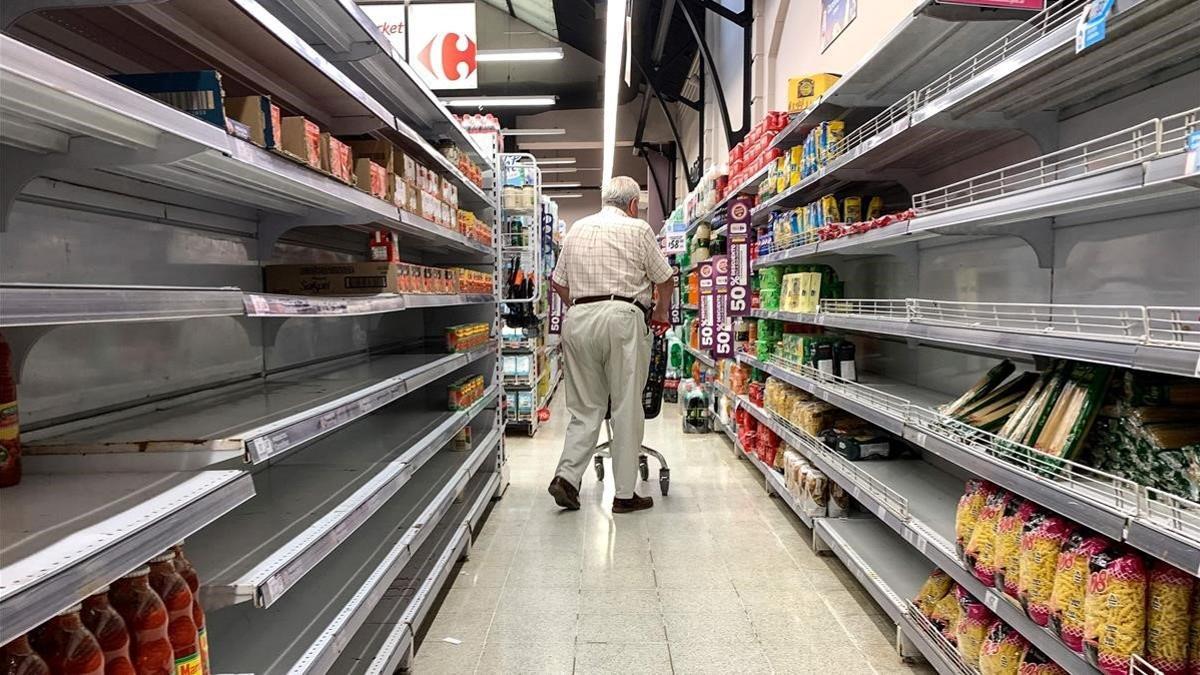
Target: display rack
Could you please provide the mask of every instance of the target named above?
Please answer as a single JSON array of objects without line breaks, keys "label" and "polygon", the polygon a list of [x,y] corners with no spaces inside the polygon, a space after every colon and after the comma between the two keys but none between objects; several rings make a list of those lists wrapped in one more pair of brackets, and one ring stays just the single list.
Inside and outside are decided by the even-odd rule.
[{"label": "display rack", "polygon": [[[414,636],[453,564],[467,548],[486,506],[507,484],[500,406],[499,300],[502,296],[499,182],[479,184],[438,148],[449,142],[491,176],[500,176],[496,158],[485,154],[354,4],[240,0],[75,4],[32,1],[3,8],[0,139],[4,145],[3,236],[5,283],[0,286],[0,318],[20,396],[26,474],[19,486],[0,491],[0,644],[22,634],[182,540],[203,584],[213,671],[326,673],[354,641],[382,631],[403,637],[385,659],[391,668],[408,663]],[[199,69],[218,70],[225,96],[266,95],[288,115],[302,115],[336,138],[387,142],[419,163],[491,229],[490,237],[457,226],[450,218],[412,214],[400,200],[368,192],[275,149],[263,147],[112,80],[107,74]],[[360,261],[367,254],[367,232],[399,233],[404,263],[471,268],[492,278],[490,293],[305,296],[263,293],[262,264]],[[493,339],[464,351],[448,352],[443,331],[463,323],[486,323]],[[464,410],[447,410],[446,387],[467,375],[484,378],[484,393]],[[73,252],[69,262],[43,256],[48,240]],[[403,595],[408,610],[388,614]]]}]

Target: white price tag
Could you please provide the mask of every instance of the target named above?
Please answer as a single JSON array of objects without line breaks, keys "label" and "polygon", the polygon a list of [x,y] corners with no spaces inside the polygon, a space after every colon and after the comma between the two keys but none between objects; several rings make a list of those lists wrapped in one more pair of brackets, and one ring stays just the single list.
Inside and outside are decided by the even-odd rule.
[{"label": "white price tag", "polygon": [[259,295],[252,294],[248,296],[254,314],[266,314],[270,313],[270,304],[267,299]]},{"label": "white price tag", "polygon": [[280,576],[276,575],[271,577],[267,580],[266,587],[268,594],[272,600],[278,599],[284,589],[284,581]]},{"label": "white price tag", "polygon": [[273,445],[271,439],[268,437],[260,437],[252,441],[255,451],[261,456],[270,456],[273,452]]},{"label": "white price tag", "polygon": [[927,434],[924,432],[919,432],[915,435],[914,440],[916,445],[923,447],[925,446],[927,439]]},{"label": "white price tag", "polygon": [[883,505],[879,505],[876,510],[876,514],[881,520],[885,518],[887,511]]},{"label": "white price tag", "polygon": [[999,599],[996,594],[988,592],[985,596],[984,603],[988,608],[994,612],[996,611],[998,607]]}]

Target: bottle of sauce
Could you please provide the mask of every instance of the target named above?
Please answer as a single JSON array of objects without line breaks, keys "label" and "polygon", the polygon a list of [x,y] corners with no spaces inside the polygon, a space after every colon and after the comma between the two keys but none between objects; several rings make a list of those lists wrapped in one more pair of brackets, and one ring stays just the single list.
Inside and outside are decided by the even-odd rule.
[{"label": "bottle of sauce", "polygon": [[0,648],[0,675],[49,675],[50,671],[48,666],[45,662],[34,650],[30,643],[28,635],[22,635]]},{"label": "bottle of sauce", "polygon": [[16,387],[12,366],[12,350],[0,333],[0,488],[14,486],[20,482],[21,474],[18,408]]},{"label": "bottle of sauce", "polygon": [[109,599],[124,621],[130,638],[129,651],[136,675],[174,675],[173,649],[168,637],[168,614],[164,603],[149,584],[149,566],[143,566],[113,583],[109,593]]},{"label": "bottle of sauce", "polygon": [[75,605],[51,619],[47,622],[39,641],[43,646],[41,654],[52,672],[58,675],[104,675],[104,655],[96,639],[83,623],[80,616],[81,605]]},{"label": "bottle of sauce", "polygon": [[84,599],[82,606],[81,618],[84,624],[94,635],[104,655],[105,675],[136,675],[130,654],[130,638],[124,621],[114,607],[110,604],[107,586],[100,591]]},{"label": "bottle of sauce", "polygon": [[150,561],[149,584],[162,600],[166,607],[168,618],[168,635],[174,656],[175,675],[202,675],[201,657],[198,639],[198,633],[193,616],[193,596],[186,582],[176,569],[174,551],[168,551]]},{"label": "bottle of sauce", "polygon": [[176,569],[186,582],[193,595],[193,619],[197,628],[203,674],[211,675],[211,667],[206,630],[206,618],[198,596],[198,590],[200,586],[198,575],[193,565],[185,556],[182,546],[183,541],[173,547]]}]

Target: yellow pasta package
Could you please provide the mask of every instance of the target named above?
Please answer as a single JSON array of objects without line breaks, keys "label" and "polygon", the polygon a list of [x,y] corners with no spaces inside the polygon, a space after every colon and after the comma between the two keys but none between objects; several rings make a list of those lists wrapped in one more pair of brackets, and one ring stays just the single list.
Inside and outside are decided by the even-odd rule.
[{"label": "yellow pasta package", "polygon": [[1085,615],[1084,642],[1086,659],[1107,675],[1124,675],[1129,672],[1131,655],[1144,653],[1146,628],[1147,577],[1145,563],[1141,555],[1125,547],[1114,545],[1091,556],[1084,608]]},{"label": "yellow pasta package", "polygon": [[1037,511],[1037,506],[1033,502],[1013,499],[1008,504],[997,526],[995,546],[995,573],[994,587],[1014,600],[1018,599],[1018,588],[1021,547],[1021,539],[1025,525]]},{"label": "yellow pasta package", "polygon": [[961,613],[961,608],[957,598],[956,590],[948,592],[930,607],[927,616],[932,624],[953,644],[957,638],[957,626]]},{"label": "yellow pasta package", "polygon": [[1192,605],[1195,592],[1195,578],[1173,566],[1161,561],[1154,561],[1149,574],[1145,659],[1165,675],[1188,675],[1189,624],[1192,620]]},{"label": "yellow pasta package", "polygon": [[1084,624],[1085,620],[1084,604],[1087,592],[1089,573],[1089,566],[1092,556],[1108,548],[1110,543],[1102,537],[1079,532],[1072,535],[1063,545],[1059,552],[1050,602],[1050,625],[1065,645],[1073,651],[1083,653]]},{"label": "yellow pasta package", "polygon": [[1017,675],[1067,675],[1065,670],[1042,653],[1034,648],[1030,647],[1025,653]]},{"label": "yellow pasta package", "polygon": [[1073,531],[1072,524],[1057,516],[1037,513],[1026,522],[1022,536],[1018,583],[1018,598],[1031,620],[1042,626],[1049,626],[1051,609],[1050,605],[1059,553],[1063,544]]},{"label": "yellow pasta package", "polygon": [[1003,490],[995,490],[987,499],[984,507],[980,510],[974,530],[964,552],[964,560],[979,580],[988,586],[994,586],[996,570],[995,555],[995,544],[999,522],[1008,504],[1013,497]]},{"label": "yellow pasta package", "polygon": [[980,649],[979,662],[979,671],[981,675],[1018,675],[1026,652],[1029,648],[1028,642],[1016,631],[1002,621],[997,620],[991,625]]},{"label": "yellow pasta package", "polygon": [[942,569],[934,569],[923,585],[914,599],[913,603],[921,613],[928,616],[931,608],[951,591],[954,582]]},{"label": "yellow pasta package", "polygon": [[979,663],[980,651],[989,628],[996,619],[994,615],[984,604],[976,599],[959,586],[955,592],[961,608],[960,618],[957,625],[956,636],[957,648],[960,655],[966,663],[973,666]]},{"label": "yellow pasta package", "polygon": [[1188,675],[1200,675],[1200,589],[1196,589],[1192,597],[1188,636]]},{"label": "yellow pasta package", "polygon": [[959,500],[956,512],[956,544],[961,555],[972,535],[980,513],[986,503],[987,499],[995,490],[992,485],[980,480],[973,479],[968,481],[963,495]]}]

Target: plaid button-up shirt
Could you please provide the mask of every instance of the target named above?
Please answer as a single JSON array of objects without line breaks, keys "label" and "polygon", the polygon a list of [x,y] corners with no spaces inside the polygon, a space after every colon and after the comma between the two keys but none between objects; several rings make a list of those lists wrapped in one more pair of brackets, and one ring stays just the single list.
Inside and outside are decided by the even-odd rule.
[{"label": "plaid button-up shirt", "polygon": [[635,299],[645,307],[649,307],[654,284],[664,283],[674,272],[659,247],[652,229],[644,220],[632,218],[616,207],[606,206],[600,212],[581,219],[569,228],[563,240],[561,253],[552,276],[553,282],[569,288],[572,299],[611,294]]}]

